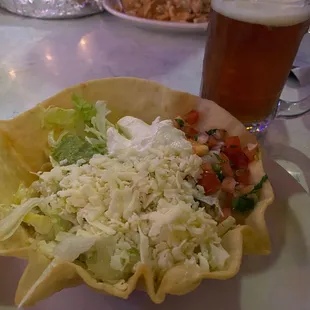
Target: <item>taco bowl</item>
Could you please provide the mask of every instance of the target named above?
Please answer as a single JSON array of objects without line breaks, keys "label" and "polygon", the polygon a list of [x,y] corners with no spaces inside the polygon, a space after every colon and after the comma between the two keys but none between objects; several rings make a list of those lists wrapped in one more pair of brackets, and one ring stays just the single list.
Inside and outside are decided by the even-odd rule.
[{"label": "taco bowl", "polygon": [[[11,120],[0,122],[0,158],[2,170],[0,186],[1,218],[7,218],[5,206],[16,202],[16,194],[21,183],[27,188],[39,177],[33,173],[50,169],[50,161],[49,128],[43,125],[44,116],[49,107],[58,107],[62,109],[72,109],[72,94],[82,98],[89,103],[94,103],[99,100],[104,100],[111,113],[107,116],[109,122],[114,124],[123,117],[130,116],[140,119],[149,124],[159,116],[163,119],[174,119],[179,115],[185,115],[192,110],[199,111],[199,121],[194,125],[201,133],[214,128],[224,129],[231,136],[238,136],[242,146],[258,144],[255,137],[248,133],[241,123],[213,102],[185,93],[174,91],[154,82],[132,78],[114,78],[90,81],[67,89],[41,103],[34,108]],[[144,289],[155,303],[163,302],[167,294],[182,295],[194,290],[203,279],[227,279],[233,277],[239,270],[243,253],[248,254],[269,254],[270,250],[269,236],[264,218],[265,210],[273,202],[273,190],[268,180],[261,187],[259,198],[253,210],[237,220],[237,224],[222,236],[220,246],[229,254],[223,268],[206,271],[201,269],[198,265],[175,264],[159,276],[144,262],[137,264],[135,270],[124,283],[113,284],[99,280],[81,263],[76,260],[60,260],[56,261],[38,250],[34,237],[33,227],[26,225],[22,215],[15,228],[10,230],[7,226],[0,223],[0,235],[5,236],[0,243],[0,255],[21,257],[28,259],[28,265],[19,283],[16,294],[16,305],[32,305],[38,301],[45,298],[62,289],[84,283],[98,291],[126,299],[137,287]],[[250,172],[251,184],[258,184],[265,175],[261,159],[261,151],[258,151],[256,160],[249,163],[248,168]]]}]

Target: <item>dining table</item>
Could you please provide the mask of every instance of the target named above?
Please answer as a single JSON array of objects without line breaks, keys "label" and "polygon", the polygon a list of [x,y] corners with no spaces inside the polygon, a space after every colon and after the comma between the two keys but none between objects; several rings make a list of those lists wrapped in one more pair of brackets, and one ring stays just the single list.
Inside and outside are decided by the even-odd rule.
[{"label": "dining table", "polygon": [[[16,15],[0,9],[0,119],[9,119],[33,107],[37,104],[67,87],[93,79],[124,76],[154,80],[171,88],[199,95],[206,33],[187,33],[172,31],[143,29],[141,25],[135,26],[105,12],[84,18],[53,20],[34,19]],[[283,258],[276,246],[277,258],[245,258],[245,266],[242,271],[246,275],[251,274],[244,281],[238,277],[231,280],[230,284],[218,281],[210,289],[205,302],[215,304],[221,309],[239,310],[249,310],[255,291],[260,301],[259,306],[252,305],[250,310],[263,309],[277,309],[280,304],[283,310],[294,309],[294,299],[302,299],[304,306],[295,309],[302,310],[310,309],[309,285],[310,271],[309,257],[304,253],[296,258],[294,252],[289,259],[286,253]],[[266,171],[271,173],[277,201],[288,201],[288,208],[302,204],[305,209],[310,200],[307,198],[310,186],[310,113],[293,119],[275,119],[261,139],[265,159]],[[136,294],[127,301],[121,301],[105,296],[105,306],[100,308],[103,297],[83,287],[69,291],[75,293],[59,293],[59,297],[52,297],[34,308],[42,310],[56,309],[60,310],[71,309],[162,309],[149,304],[145,295]],[[11,309],[17,280],[25,265],[13,258],[0,258],[0,305],[5,309]],[[294,101],[305,98],[310,94],[310,86],[300,86],[288,79],[281,96],[283,100]],[[299,49],[297,57],[310,63],[310,34],[306,34]],[[189,309],[192,303],[180,297],[172,297],[168,302],[167,308]],[[296,219],[305,226],[307,218],[303,211],[296,211]],[[305,244],[310,247],[310,229],[301,231]],[[274,218],[283,220],[288,225],[292,225],[289,219],[283,219],[283,210],[279,207]],[[265,284],[262,274],[269,272],[271,267],[278,268]],[[282,274],[284,261],[291,266],[285,278]],[[281,227],[278,227],[274,241],[281,240]],[[275,286],[285,282],[284,290],[277,291]],[[202,294],[200,287],[191,300]],[[295,242],[289,239],[289,249],[293,249]],[[271,226],[284,226],[275,220]],[[225,291],[230,292],[226,298],[219,293]],[[283,300],[270,303],[270,297]],[[285,279],[292,279],[292,283],[287,284]],[[280,256],[283,263],[276,263]],[[200,305],[195,309],[206,309]],[[89,300],[94,302],[93,306],[89,305]],[[260,291],[256,291],[259,282]],[[288,297],[289,292],[294,296]],[[290,231],[295,229],[289,226]]]}]

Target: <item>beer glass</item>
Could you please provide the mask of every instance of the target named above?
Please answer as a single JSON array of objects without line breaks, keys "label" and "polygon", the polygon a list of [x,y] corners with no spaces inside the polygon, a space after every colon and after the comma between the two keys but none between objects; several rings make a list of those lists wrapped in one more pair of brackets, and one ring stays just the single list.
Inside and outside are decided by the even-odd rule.
[{"label": "beer glass", "polygon": [[214,101],[227,110],[242,122],[251,132],[260,132],[264,131],[276,114],[280,103],[283,116],[289,117],[302,114],[310,108],[305,106],[304,102],[300,104],[296,102],[287,109],[283,101],[278,101],[302,39],[309,28],[310,20],[310,0],[303,1],[287,0],[211,0],[211,12],[207,34],[207,40],[203,65],[203,71],[201,89],[201,97]]}]

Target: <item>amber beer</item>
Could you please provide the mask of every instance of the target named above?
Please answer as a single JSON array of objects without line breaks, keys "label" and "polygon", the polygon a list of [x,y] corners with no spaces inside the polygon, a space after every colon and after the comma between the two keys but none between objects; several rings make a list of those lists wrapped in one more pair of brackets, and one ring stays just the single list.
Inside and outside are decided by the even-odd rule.
[{"label": "amber beer", "polygon": [[213,0],[204,59],[201,92],[201,96],[214,101],[245,123],[251,123],[265,120],[274,110],[289,73],[301,41],[309,26],[309,7],[291,6],[281,8],[281,2],[274,3],[270,2],[259,2],[224,0]]}]

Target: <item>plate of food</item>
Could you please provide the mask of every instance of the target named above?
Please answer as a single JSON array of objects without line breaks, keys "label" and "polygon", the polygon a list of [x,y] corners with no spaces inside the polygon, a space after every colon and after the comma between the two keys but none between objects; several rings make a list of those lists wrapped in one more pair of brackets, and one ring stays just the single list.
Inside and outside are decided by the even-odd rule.
[{"label": "plate of food", "polygon": [[185,32],[205,32],[208,25],[208,19],[210,11],[210,0],[174,0],[170,1],[154,0],[140,0],[136,1],[130,0],[103,0],[102,5],[111,14],[135,25],[142,28],[167,30]]},{"label": "plate of food", "polygon": [[0,159],[2,163],[0,189],[0,255],[25,259],[27,264],[16,290],[15,302],[18,307],[31,306],[63,289],[84,284],[99,292],[126,299],[136,290],[145,291],[151,301],[158,304],[164,302],[167,295],[184,295],[196,289],[204,279],[226,280],[235,276],[240,268],[243,254],[255,254],[262,255],[270,253],[270,239],[265,220],[265,211],[273,203],[274,193],[263,167],[261,150],[256,138],[245,130],[244,126],[227,112],[212,102],[187,93],[174,91],[154,82],[132,78],[114,78],[91,81],[66,89],[13,119],[0,122]]}]

